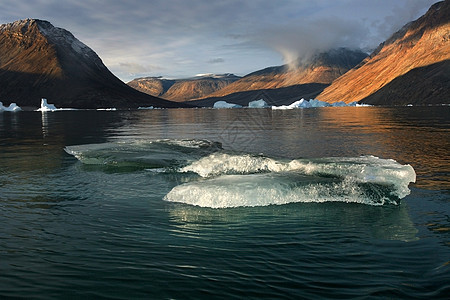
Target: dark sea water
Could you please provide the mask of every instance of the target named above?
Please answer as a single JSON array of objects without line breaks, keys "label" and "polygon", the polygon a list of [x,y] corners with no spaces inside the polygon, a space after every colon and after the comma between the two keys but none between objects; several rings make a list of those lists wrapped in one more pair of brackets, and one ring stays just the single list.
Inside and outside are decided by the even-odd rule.
[{"label": "dark sea water", "polygon": [[[187,109],[132,111],[77,111],[0,113],[0,298],[64,299],[68,298],[123,299],[335,299],[446,299],[450,293],[450,107],[405,107],[397,108],[350,107],[273,111],[266,109]],[[415,169],[416,182],[407,185],[412,172],[408,165]]]}]

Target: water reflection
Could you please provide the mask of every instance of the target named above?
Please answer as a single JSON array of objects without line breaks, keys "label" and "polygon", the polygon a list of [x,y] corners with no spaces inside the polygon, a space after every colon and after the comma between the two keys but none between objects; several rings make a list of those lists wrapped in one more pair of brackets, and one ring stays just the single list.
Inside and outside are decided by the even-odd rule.
[{"label": "water reflection", "polygon": [[336,108],[302,109],[285,111],[265,109],[218,110],[208,109],[185,109],[142,111],[134,114],[134,119],[111,131],[118,138],[145,138],[149,139],[168,138],[208,139],[221,142],[226,149],[264,154],[277,157],[281,156],[290,158],[373,155],[384,158],[392,158],[403,164],[411,164],[418,174],[417,187],[443,189],[450,186],[450,157],[448,153],[450,146],[450,107],[405,108],[344,107]]},{"label": "water reflection", "polygon": [[233,236],[232,230],[250,230],[256,228],[264,229],[264,233],[270,235],[271,230],[277,231],[277,223],[289,227],[295,232],[304,226],[311,229],[311,224],[316,224],[316,230],[329,232],[330,235],[345,236],[362,232],[373,238],[385,240],[413,241],[418,239],[416,235],[418,231],[415,227],[409,215],[407,202],[397,206],[389,206],[377,207],[365,205],[340,203],[304,203],[302,204],[291,204],[276,206],[242,208],[222,209],[214,209],[178,204],[171,204],[168,210],[174,234],[185,236],[197,236],[210,229],[213,223],[216,230],[218,226],[225,230],[224,234]]},{"label": "water reflection", "polygon": [[41,113],[42,127],[42,134],[44,139],[48,136],[49,132],[49,119],[48,121],[49,116],[49,112],[42,111]]}]

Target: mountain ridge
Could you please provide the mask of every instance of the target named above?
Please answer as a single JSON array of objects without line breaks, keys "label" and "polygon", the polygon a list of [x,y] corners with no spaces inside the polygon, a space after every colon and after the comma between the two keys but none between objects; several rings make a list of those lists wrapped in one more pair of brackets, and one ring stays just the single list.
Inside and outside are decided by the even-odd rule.
[{"label": "mountain ridge", "polygon": [[[357,101],[370,104],[397,105],[413,102],[417,104],[435,103],[435,99],[429,98],[433,96],[448,100],[444,103],[450,103],[448,95],[450,91],[448,81],[450,77],[450,71],[446,62],[440,65],[442,76],[434,77],[445,82],[429,82],[430,86],[423,86],[422,82],[429,76],[429,70],[425,67],[450,60],[450,0],[434,3],[425,14],[416,20],[408,23],[384,42],[379,45],[377,49],[358,66],[337,79],[318,96],[319,100],[330,102],[343,101],[347,103]],[[419,97],[411,93],[411,89],[418,86],[435,91],[422,98],[409,100],[405,97]],[[388,91],[394,86],[397,92]],[[408,93],[400,93],[402,87]],[[394,100],[392,94],[396,94],[398,98]],[[383,96],[390,101],[382,101]],[[440,87],[434,88],[434,83]],[[407,76],[410,71],[416,70]]]},{"label": "mountain ridge", "polygon": [[220,89],[241,78],[240,77],[230,73],[224,74],[204,74],[193,77],[181,79],[167,79],[159,77],[146,77],[136,78],[126,84],[142,92],[169,100],[178,102],[191,100],[204,97]]},{"label": "mountain ridge", "polygon": [[61,107],[86,108],[104,108],[108,107],[127,108],[136,108],[140,106],[175,107],[184,106],[139,92],[129,87],[109,71],[95,52],[77,39],[67,30],[55,27],[48,21],[36,19],[27,19],[0,25],[0,100],[4,103],[16,102],[20,106],[39,107],[41,98],[47,98],[52,103]]},{"label": "mountain ridge", "polygon": [[345,73],[353,67],[360,63],[368,55],[360,50],[344,48],[338,48],[332,49],[326,52],[319,53],[312,58],[309,62],[292,66],[287,65],[268,67],[248,74],[235,82],[216,92],[207,96],[207,98],[214,97],[222,97],[231,94],[245,91],[273,89],[303,84],[318,83],[328,85],[337,78]]}]

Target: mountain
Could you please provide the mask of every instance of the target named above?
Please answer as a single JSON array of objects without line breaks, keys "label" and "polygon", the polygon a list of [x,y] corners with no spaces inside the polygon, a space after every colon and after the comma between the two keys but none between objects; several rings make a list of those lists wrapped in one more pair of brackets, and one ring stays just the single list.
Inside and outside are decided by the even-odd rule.
[{"label": "mountain", "polygon": [[337,78],[345,73],[366,58],[367,54],[359,50],[352,50],[344,48],[340,48],[331,50],[327,52],[318,54],[309,61],[293,67],[286,65],[266,68],[249,74],[220,90],[207,96],[209,97],[221,97],[238,92],[283,88],[295,85],[317,83],[327,85]]},{"label": "mountain", "polygon": [[166,79],[159,77],[147,77],[134,79],[126,84],[142,92],[155,96],[161,97],[168,100],[180,102],[204,97],[223,88],[241,78],[233,74],[221,74],[219,75],[208,74],[197,76],[192,78],[171,80],[172,79]]},{"label": "mountain", "polygon": [[370,104],[387,105],[428,104],[439,104],[450,103],[450,70],[449,66],[450,54],[450,0],[433,4],[426,14],[414,21],[407,24],[383,43],[367,58],[359,65],[336,80],[317,97],[320,100],[330,102],[342,101],[347,102],[359,101]]},{"label": "mountain", "polygon": [[27,19],[7,24],[0,25],[0,99],[3,103],[16,102],[19,106],[39,107],[41,98],[46,98],[58,107],[89,108],[115,107],[120,108],[135,108],[139,106],[179,107],[179,104],[150,96],[132,89],[116,77],[109,71],[95,52],[77,39],[69,31],[54,26],[46,21],[34,19]]}]

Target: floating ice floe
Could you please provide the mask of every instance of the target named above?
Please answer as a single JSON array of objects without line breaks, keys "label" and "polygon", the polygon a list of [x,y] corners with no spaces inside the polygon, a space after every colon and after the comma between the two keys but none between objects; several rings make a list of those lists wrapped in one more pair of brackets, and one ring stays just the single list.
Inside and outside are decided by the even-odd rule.
[{"label": "floating ice floe", "polygon": [[214,103],[213,108],[241,108],[242,106],[237,104],[231,103],[229,103],[225,101],[218,101]]},{"label": "floating ice floe", "polygon": [[258,100],[257,100],[249,102],[248,107],[251,108],[264,108],[271,107],[262,99]]},{"label": "floating ice floe", "polygon": [[0,102],[0,112],[6,111],[11,112],[15,112],[23,110],[15,103],[11,103],[8,107],[3,106],[3,104],[4,103]]},{"label": "floating ice floe", "polygon": [[138,110],[150,110],[155,108],[152,106],[148,106],[150,107],[138,107]]},{"label": "floating ice floe", "polygon": [[399,164],[396,160],[379,158],[374,156],[307,158],[292,159],[280,158],[224,150],[220,143],[204,140],[141,140],[82,145],[66,146],[65,151],[76,158],[84,164],[96,165],[100,168],[121,168],[125,171],[138,170],[149,170],[152,176],[159,176],[165,172],[178,183],[163,198],[168,201],[213,208],[228,208],[233,207],[278,205],[290,203],[320,202],[334,202],[357,203],[371,205],[399,204],[402,199],[410,194],[409,184],[416,181],[416,174],[412,166]]}]

